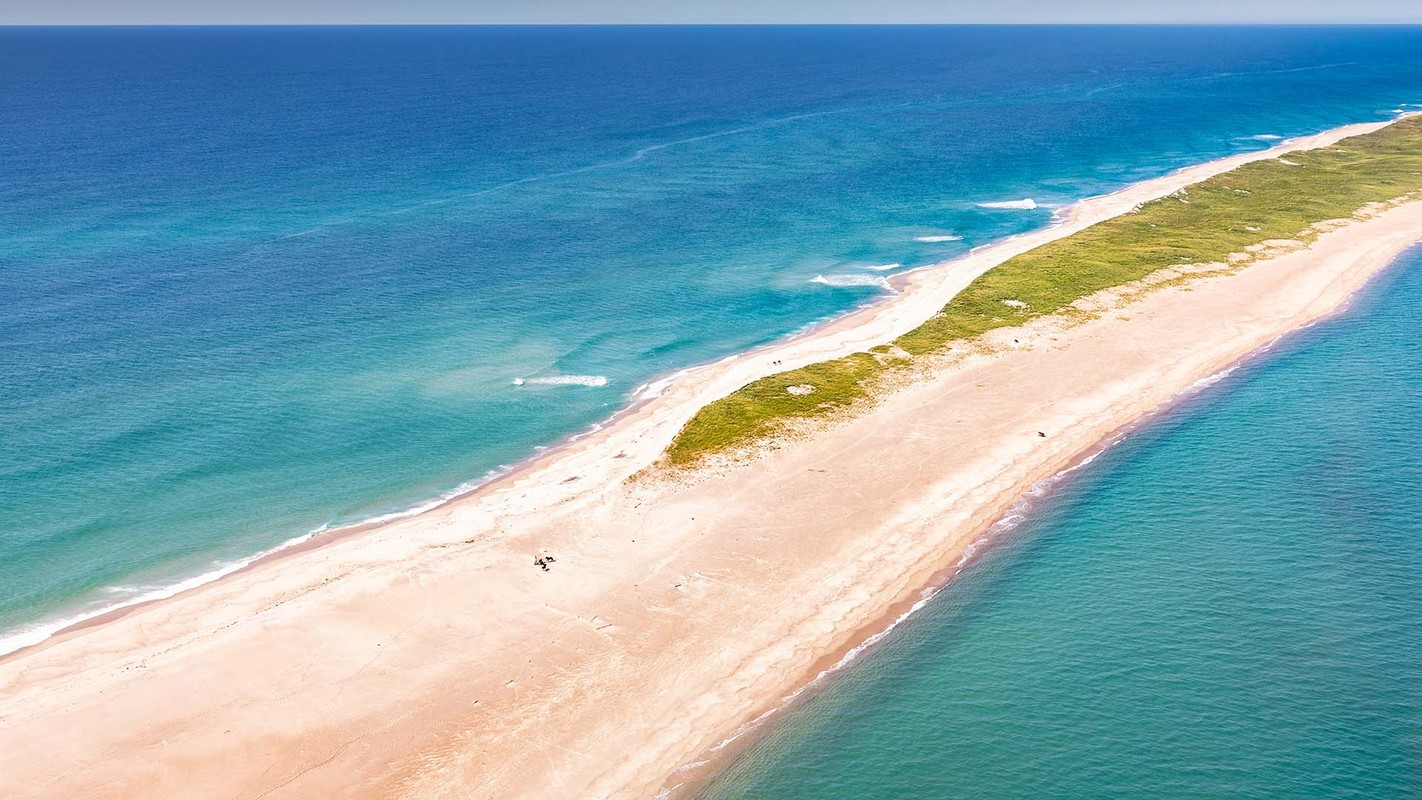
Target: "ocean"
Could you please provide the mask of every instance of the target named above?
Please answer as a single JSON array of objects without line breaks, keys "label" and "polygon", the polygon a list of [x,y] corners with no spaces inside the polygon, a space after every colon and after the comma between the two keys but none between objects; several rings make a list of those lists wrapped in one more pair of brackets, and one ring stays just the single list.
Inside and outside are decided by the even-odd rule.
[{"label": "ocean", "polygon": [[880,798],[1259,798],[1308,800],[1422,797],[1422,526],[1422,447],[1422,334],[1415,322],[1422,299],[1422,249],[1415,249],[1372,284],[1345,314],[1288,338],[1169,411],[1147,421],[1089,464],[1046,489],[1023,521],[876,647],[811,691],[736,755],[701,800]]},{"label": "ocean", "polygon": [[0,652],[39,639],[60,623],[196,583],[310,532],[426,507],[605,419],[661,375],[790,335],[883,295],[883,275],[949,258],[983,243],[1048,224],[1061,205],[1187,165],[1351,122],[1384,119],[1422,102],[1422,30],[1403,28],[413,28],[0,28],[0,483]]}]

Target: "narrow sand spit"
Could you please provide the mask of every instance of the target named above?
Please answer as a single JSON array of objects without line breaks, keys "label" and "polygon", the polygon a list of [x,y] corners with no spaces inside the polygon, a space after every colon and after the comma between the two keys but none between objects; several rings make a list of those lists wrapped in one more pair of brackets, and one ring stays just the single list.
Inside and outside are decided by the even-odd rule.
[{"label": "narrow sand spit", "polygon": [[694,410],[761,375],[845,354],[891,339],[922,322],[978,274],[1009,257],[1243,163],[1373,130],[1381,123],[1343,128],[1265,152],[1214,162],[1076,205],[1057,226],[976,251],[964,259],[904,276],[899,296],[780,345],[687,371],[613,424],[456,503],[263,563],[210,585],[56,637],[0,662],[0,795],[7,798],[382,797],[437,798],[643,798],[686,778],[678,768],[699,758],[873,631],[965,550],[1021,493],[1116,430],[1278,336],[1328,314],[1422,234],[1422,202],[1404,205],[1323,234],[1311,247],[1177,286],[1101,300],[1096,318],[1071,327],[1044,320],[1016,332],[1014,346],[970,358],[889,396],[864,414],[741,466],[680,481],[627,479],[650,465]]}]

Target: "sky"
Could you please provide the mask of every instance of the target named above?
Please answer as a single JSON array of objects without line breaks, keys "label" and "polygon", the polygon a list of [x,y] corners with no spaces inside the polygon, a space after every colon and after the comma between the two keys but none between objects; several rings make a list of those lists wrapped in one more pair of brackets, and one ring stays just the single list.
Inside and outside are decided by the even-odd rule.
[{"label": "sky", "polygon": [[408,23],[531,24],[728,23],[1176,23],[1369,23],[1403,22],[1422,23],[1422,0],[449,0],[0,0],[0,24],[385,24]]}]

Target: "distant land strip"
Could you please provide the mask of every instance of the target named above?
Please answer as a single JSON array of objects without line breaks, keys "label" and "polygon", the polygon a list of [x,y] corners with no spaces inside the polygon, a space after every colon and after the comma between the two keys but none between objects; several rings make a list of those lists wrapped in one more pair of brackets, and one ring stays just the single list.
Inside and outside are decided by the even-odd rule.
[{"label": "distant land strip", "polygon": [[686,424],[666,451],[665,463],[676,468],[696,467],[711,456],[738,456],[775,437],[792,433],[798,424],[853,412],[937,357],[998,328],[1018,326],[1043,316],[1089,314],[1073,305],[1096,292],[1129,284],[1170,268],[1215,264],[1225,269],[1241,267],[1290,245],[1302,246],[1337,225],[1388,205],[1422,197],[1422,117],[1412,116],[1374,132],[1345,139],[1329,147],[1285,153],[1280,157],[1252,162],[1139,206],[1131,211],[1009,259],[979,276],[929,320],[888,344],[761,378],[702,408]]}]

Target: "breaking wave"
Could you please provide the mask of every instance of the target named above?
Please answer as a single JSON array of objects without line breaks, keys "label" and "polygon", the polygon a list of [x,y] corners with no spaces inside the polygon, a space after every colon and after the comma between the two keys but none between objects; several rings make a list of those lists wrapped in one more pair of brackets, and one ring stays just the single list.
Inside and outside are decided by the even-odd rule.
[{"label": "breaking wave", "polygon": [[977,204],[980,208],[995,209],[1024,210],[1032,210],[1038,208],[1038,203],[1033,198],[1026,198],[1021,200],[982,202]]},{"label": "breaking wave", "polygon": [[530,385],[557,386],[567,386],[576,385],[592,387],[600,387],[608,384],[608,377],[601,375],[556,375],[550,376],[527,378],[515,378],[512,383],[517,386]]},{"label": "breaking wave", "polygon": [[809,282],[837,288],[852,287],[867,287],[890,288],[888,283],[883,277],[872,275],[827,275],[819,274]]}]

